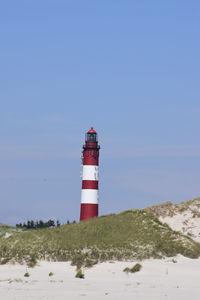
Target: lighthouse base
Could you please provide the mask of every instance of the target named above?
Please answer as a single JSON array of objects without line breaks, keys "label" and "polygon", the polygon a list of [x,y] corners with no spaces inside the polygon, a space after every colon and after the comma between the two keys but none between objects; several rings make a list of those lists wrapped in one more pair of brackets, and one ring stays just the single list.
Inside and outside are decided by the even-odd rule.
[{"label": "lighthouse base", "polygon": [[98,204],[94,204],[82,203],[81,206],[80,221],[96,217],[98,216]]}]

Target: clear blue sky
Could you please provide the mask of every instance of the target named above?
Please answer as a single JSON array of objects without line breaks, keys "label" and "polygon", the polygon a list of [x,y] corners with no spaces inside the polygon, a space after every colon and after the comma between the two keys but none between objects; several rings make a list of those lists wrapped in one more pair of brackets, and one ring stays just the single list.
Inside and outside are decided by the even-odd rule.
[{"label": "clear blue sky", "polygon": [[169,200],[175,202],[187,200],[200,196],[200,142],[199,138],[200,118],[200,34],[200,2],[179,0],[158,1],[140,0],[78,0],[54,0],[14,1],[0,1],[0,199],[1,203],[0,222],[12,224],[32,218],[58,218],[63,222],[79,218],[80,192],[81,181],[80,174],[81,169],[80,160],[85,131],[92,125],[98,131],[101,146],[100,171],[100,214],[117,212],[131,208],[140,208]]}]

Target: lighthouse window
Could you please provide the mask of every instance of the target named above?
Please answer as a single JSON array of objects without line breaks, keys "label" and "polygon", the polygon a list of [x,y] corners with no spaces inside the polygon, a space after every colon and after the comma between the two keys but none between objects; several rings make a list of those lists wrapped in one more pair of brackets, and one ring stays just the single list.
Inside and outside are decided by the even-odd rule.
[{"label": "lighthouse window", "polygon": [[87,141],[96,141],[97,140],[96,135],[96,133],[88,133],[87,136]]}]

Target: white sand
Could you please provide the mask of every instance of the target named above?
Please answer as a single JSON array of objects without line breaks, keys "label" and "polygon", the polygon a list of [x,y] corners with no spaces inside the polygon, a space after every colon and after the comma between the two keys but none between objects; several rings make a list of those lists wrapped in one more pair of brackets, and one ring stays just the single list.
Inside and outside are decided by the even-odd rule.
[{"label": "white sand", "polygon": [[[148,260],[141,263],[143,267],[141,271],[137,273],[127,275],[122,271],[127,266],[131,267],[137,262],[126,262],[104,263],[94,266],[93,268],[84,270],[85,274],[85,279],[79,279],[75,278],[75,267],[70,266],[70,263],[60,262],[41,262],[40,265],[28,270],[30,277],[26,278],[23,276],[26,271],[26,267],[19,265],[0,265],[0,299],[5,300],[54,299],[58,300],[75,299],[82,299],[82,298],[94,300],[107,299],[130,299],[134,299],[138,300],[142,299],[155,300],[167,299],[174,300],[199,300],[200,296],[200,259],[194,260],[181,257],[177,257],[177,263],[172,262],[172,259],[158,260]],[[49,277],[49,272],[53,272],[55,276]]]}]

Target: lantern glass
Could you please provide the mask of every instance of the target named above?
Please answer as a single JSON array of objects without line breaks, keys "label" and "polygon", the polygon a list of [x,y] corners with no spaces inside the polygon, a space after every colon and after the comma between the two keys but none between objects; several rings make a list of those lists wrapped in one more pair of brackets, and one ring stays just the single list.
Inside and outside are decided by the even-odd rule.
[{"label": "lantern glass", "polygon": [[97,140],[97,134],[95,133],[87,133],[86,136],[86,141],[91,141],[96,142]]}]

